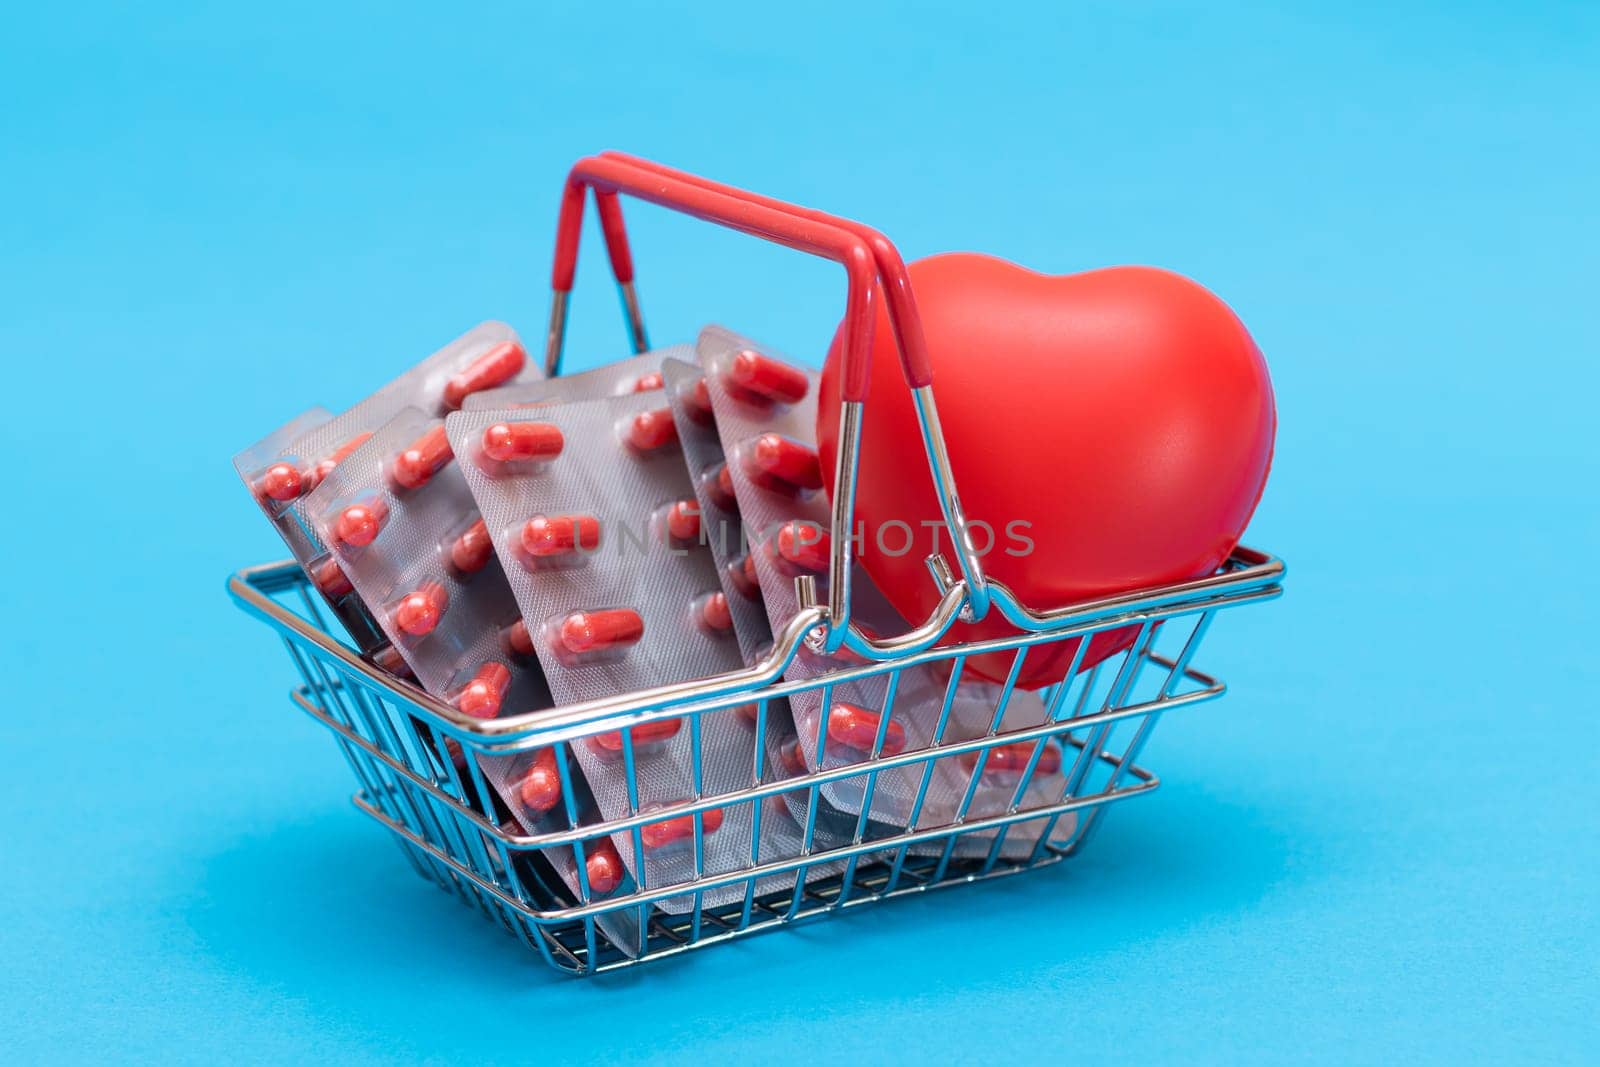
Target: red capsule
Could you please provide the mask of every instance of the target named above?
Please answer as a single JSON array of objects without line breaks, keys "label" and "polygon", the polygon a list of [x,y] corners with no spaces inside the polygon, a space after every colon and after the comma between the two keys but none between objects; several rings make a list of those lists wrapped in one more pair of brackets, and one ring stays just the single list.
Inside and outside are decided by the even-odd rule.
[{"label": "red capsule", "polygon": [[506,645],[513,653],[523,656],[531,656],[535,654],[535,650],[531,636],[524,620],[519,619],[505,630]]},{"label": "red capsule", "polygon": [[320,591],[326,596],[334,600],[353,591],[353,585],[334,559],[328,559],[315,568],[313,579]]},{"label": "red capsule", "polygon": [[502,702],[511,682],[511,671],[504,665],[495,661],[488,661],[481,666],[456,699],[456,705],[463,713],[478,718],[486,719],[495,717],[499,712]]},{"label": "red capsule", "polygon": [[393,480],[401,487],[414,490],[426,485],[436,473],[453,459],[453,453],[442,422],[431,428],[394,458],[392,469]]},{"label": "red capsule", "polygon": [[[640,829],[641,839],[645,848],[654,849],[679,840],[692,839],[695,827],[693,815],[684,815],[643,825]],[[722,809],[709,809],[700,814],[703,835],[709,835],[719,829],[724,818]]]},{"label": "red capsule", "polygon": [[800,743],[797,738],[780,748],[779,753],[780,764],[788,777],[803,776],[808,770]]},{"label": "red capsule", "polygon": [[701,527],[701,517],[698,502],[689,498],[675,502],[667,507],[665,518],[665,529],[670,539],[676,542],[694,542],[699,540]]},{"label": "red capsule", "polygon": [[743,452],[744,470],[755,483],[768,487],[796,491],[809,491],[821,488],[822,478],[816,450],[794,440],[774,433],[762,433]]},{"label": "red capsule", "polygon": [[731,631],[732,627],[731,611],[725,595],[719,591],[707,595],[697,603],[697,613],[701,627],[714,634],[725,634]]},{"label": "red capsule", "polygon": [[[642,745],[666,740],[676,735],[682,727],[683,720],[678,718],[657,720],[631,728],[634,745]],[[592,747],[612,755],[620,754],[624,747],[623,733],[619,730],[598,734],[589,738]]]},{"label": "red capsule", "polygon": [[586,552],[592,551],[599,545],[600,533],[599,519],[589,515],[561,515],[557,516],[537,516],[525,522],[520,535],[520,542],[523,552],[532,557],[542,559],[562,556],[581,551]]},{"label": "red capsule", "polygon": [[608,838],[585,844],[585,870],[592,896],[605,896],[614,891],[624,878],[624,866],[616,847]]},{"label": "red capsule", "polygon": [[704,479],[704,488],[718,506],[728,511],[737,511],[737,498],[730,471],[725,463],[719,463],[712,471],[708,471]]},{"label": "red capsule", "polygon": [[523,369],[527,356],[521,345],[512,340],[494,346],[445,383],[443,394],[444,406],[450,410],[458,409],[468,395],[501,385],[513,378]]},{"label": "red capsule", "polygon": [[740,718],[753,725],[757,725],[759,718],[759,707],[757,703],[748,703],[734,706],[732,711]]},{"label": "red capsule", "polygon": [[493,545],[484,520],[479,518],[455,540],[451,547],[450,554],[452,565],[462,574],[471,574],[480,571],[487,565],[493,554]]},{"label": "red capsule", "polygon": [[313,465],[303,491],[307,493],[313,490],[341,463],[372,436],[372,432],[366,431],[355,435],[327,456]]},{"label": "red capsule", "polygon": [[332,532],[335,540],[346,547],[354,548],[363,547],[372,543],[388,521],[389,511],[387,504],[380,498],[373,498],[366,501],[355,503],[344,508],[334,520]]},{"label": "red capsule", "polygon": [[660,371],[651,371],[636,379],[632,391],[636,393],[657,390],[663,388],[664,380]]},{"label": "red capsule", "polygon": [[[864,752],[870,752],[877,736],[882,713],[837,700],[831,707],[827,725],[827,736],[831,742]],[[905,748],[905,735],[903,727],[891,717],[885,730],[881,755],[895,755]]]},{"label": "red capsule", "polygon": [[625,436],[626,443],[635,450],[642,452],[651,452],[675,443],[677,439],[676,425],[672,417],[670,408],[665,407],[637,413],[628,421]]},{"label": "red capsule", "polygon": [[710,424],[714,418],[714,413],[707,383],[703,378],[696,380],[693,386],[682,399],[686,410],[690,417],[699,424]]},{"label": "red capsule", "polygon": [[785,524],[770,543],[776,560],[784,571],[791,574],[805,573],[820,574],[829,570],[831,551],[831,536],[814,523],[796,520]]},{"label": "red capsule", "polygon": [[568,652],[578,655],[626,649],[637,643],[643,637],[644,623],[642,616],[634,609],[618,608],[573,612],[562,619],[559,628],[559,641]]},{"label": "red capsule", "polygon": [[560,428],[552,424],[539,422],[501,422],[487,427],[482,436],[482,451],[487,458],[499,462],[505,462],[553,459],[561,454],[564,448],[564,436]]},{"label": "red capsule", "polygon": [[542,814],[554,808],[562,799],[562,790],[560,774],[554,750],[550,748],[542,748],[536,753],[532,762],[518,785],[518,797],[527,808],[536,813]]},{"label": "red capsule", "polygon": [[804,399],[809,391],[809,379],[803,371],[780,361],[749,350],[738,352],[726,369],[725,380],[731,386],[766,399],[792,404]]},{"label": "red capsule", "polygon": [[748,555],[727,565],[727,573],[730,580],[739,593],[747,599],[754,600],[760,596],[760,588],[752,556]]},{"label": "red capsule", "polygon": [[[984,766],[984,774],[1011,777],[1020,776],[1027,766],[1035,746],[1034,742],[1018,742],[1012,744],[996,746],[988,750],[988,758]],[[1050,775],[1059,771],[1061,764],[1061,750],[1055,743],[1047,743],[1042,750],[1035,768],[1035,774]],[[977,765],[979,754],[976,750],[959,754],[957,761],[969,772]]]},{"label": "red capsule", "polygon": [[422,636],[432,632],[449,606],[448,592],[438,582],[428,582],[414,591],[405,595],[394,608],[393,616],[395,625],[405,633],[415,636]]},{"label": "red capsule", "polygon": [[298,467],[286,461],[281,461],[272,464],[260,475],[255,484],[256,493],[264,498],[283,503],[299,498],[306,490],[307,478]]}]

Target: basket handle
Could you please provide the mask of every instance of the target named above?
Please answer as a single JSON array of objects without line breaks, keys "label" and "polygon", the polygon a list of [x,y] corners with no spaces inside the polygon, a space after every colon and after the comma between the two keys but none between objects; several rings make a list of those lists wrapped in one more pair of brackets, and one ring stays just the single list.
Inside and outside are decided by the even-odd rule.
[{"label": "basket handle", "polygon": [[[593,188],[612,267],[622,293],[636,350],[642,348],[644,333],[633,285],[633,266],[617,196],[622,193],[836,262],[846,268],[847,288],[843,332],[842,408],[835,483],[829,613],[831,624],[820,645],[830,652],[846,645],[869,658],[884,659],[933,644],[959,612],[968,619],[981,618],[988,608],[987,586],[959,503],[931,389],[931,369],[909,279],[900,255],[886,237],[865,226],[736,189],[618,153],[607,153],[579,161],[569,174],[563,194],[552,277],[554,292],[546,360],[550,373],[558,372],[568,300],[574,279],[585,192]],[[848,625],[850,551],[862,403],[866,399],[878,280],[888,295],[887,310],[907,383],[914,395],[926,452],[947,525],[953,533],[964,580],[956,583],[940,555],[929,557],[929,567],[945,594],[933,617],[901,640],[872,640]],[[814,601],[809,584],[801,580],[801,605]]]}]

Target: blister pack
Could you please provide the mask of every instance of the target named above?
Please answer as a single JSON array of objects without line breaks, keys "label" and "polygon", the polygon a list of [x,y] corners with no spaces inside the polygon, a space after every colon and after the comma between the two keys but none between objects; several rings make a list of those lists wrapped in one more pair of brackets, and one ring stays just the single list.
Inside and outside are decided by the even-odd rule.
[{"label": "blister pack", "polygon": [[460,336],[343,413],[306,427],[269,455],[252,452],[252,469],[245,480],[314,584],[330,602],[362,652],[376,653],[386,667],[398,662],[384,655],[381,630],[353,590],[339,563],[330,554],[304,509],[304,501],[320,483],[378,429],[404,408],[413,407],[440,418],[478,390],[492,388],[538,371],[531,367],[516,332],[501,322],[486,322]]},{"label": "blister pack", "polygon": [[[747,559],[757,579],[774,632],[799,610],[794,578],[811,574],[825,598],[830,548],[830,514],[815,446],[816,375],[721,327],[709,326],[700,335],[696,349],[727,461],[726,467],[751,549]],[[876,753],[892,755],[908,747],[929,743],[942,703],[929,695],[938,688],[925,666],[904,668],[895,687],[883,676],[838,684],[824,729],[820,691],[798,693],[790,701],[806,762],[814,771],[855,764]],[[910,766],[883,770],[874,782],[869,818],[902,823],[916,796],[922,769]],[[859,566],[852,572],[853,611],[860,626],[892,632],[905,627]],[[792,661],[786,677],[800,681],[854,662],[847,653],[826,658],[804,648]],[[860,813],[868,780],[865,775],[825,784],[821,792],[836,808]]]},{"label": "blister pack", "polygon": [[662,388],[661,362],[666,358],[693,359],[692,346],[680,345],[653,350],[579,373],[522,382],[478,393],[466,400],[461,408],[468,411],[540,406],[658,390]]},{"label": "blister pack", "polygon": [[[292,501],[302,494],[302,470],[308,465],[305,459],[290,451],[294,443],[312,430],[333,418],[333,412],[319,406],[307,410],[261,440],[241,451],[233,457],[234,468],[268,518],[276,523]],[[314,551],[299,523],[287,523],[279,528],[297,560],[308,557]]]},{"label": "blister pack", "polygon": [[[661,392],[628,392],[594,400],[516,409],[463,411],[447,419],[448,431],[510,580],[557,703],[568,704],[734,670],[741,664],[728,607],[709,553],[676,522],[694,493]],[[572,746],[604,818],[613,819],[748,785],[754,764],[755,731],[746,711],[731,709],[689,720],[671,719],[591,738]],[[702,813],[698,836],[693,815],[669,818],[615,838],[625,864],[642,886],[653,887],[745,869],[757,841],[762,862],[772,859],[765,833],[754,837],[750,804]],[[741,898],[745,888],[730,886],[704,894],[708,907]],[[687,896],[658,903],[668,912],[688,910],[694,902]]]}]

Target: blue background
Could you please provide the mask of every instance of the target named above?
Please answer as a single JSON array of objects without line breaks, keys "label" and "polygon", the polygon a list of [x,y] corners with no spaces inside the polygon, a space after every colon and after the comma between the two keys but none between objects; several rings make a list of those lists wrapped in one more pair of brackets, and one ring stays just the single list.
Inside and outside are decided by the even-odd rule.
[{"label": "blue background", "polygon": [[[1574,1059],[1597,1035],[1595,605],[1597,323],[1600,21],[1592,4],[1342,4],[1312,14],[1256,5],[1045,4],[1033,9],[764,6],[453,13],[282,3],[235,12],[83,6],[10,12],[0,33],[0,350],[10,410],[0,424],[7,464],[0,948],[0,1035],[21,1058],[603,1059],[1022,1056],[1364,1061]],[[569,981],[422,882],[342,799],[353,788],[328,742],[283,699],[291,673],[278,644],[224,599],[226,573],[282,552],[229,470],[228,456],[311,401],[343,407],[443,340],[489,316],[541,333],[558,184],[573,159],[618,147],[875,223],[911,256],[971,247],[1058,273],[1130,260],[1165,265],[1199,278],[1235,305],[1269,356],[1282,414],[1277,466],[1249,538],[1290,561],[1287,598],[1220,621],[1203,664],[1233,683],[1228,700],[1170,718],[1146,754],[1167,786],[1117,811],[1081,861],[999,885],[927,896],[606,980]],[[632,211],[642,297],[657,341],[682,340],[713,318],[814,358],[841,303],[836,269],[652,210]],[[578,365],[619,355],[623,337],[592,233],[570,339]]]}]

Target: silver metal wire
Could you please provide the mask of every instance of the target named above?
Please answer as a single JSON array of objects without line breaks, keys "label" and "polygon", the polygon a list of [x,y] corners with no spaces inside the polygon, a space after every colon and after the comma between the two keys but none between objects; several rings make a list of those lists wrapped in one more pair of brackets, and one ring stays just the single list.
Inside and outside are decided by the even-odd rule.
[{"label": "silver metal wire", "polygon": [[[659,958],[913,892],[1013,874],[1054,863],[1079,849],[1113,802],[1151,792],[1160,782],[1135,762],[1162,714],[1223,695],[1225,686],[1192,662],[1218,611],[1281,595],[1282,563],[1244,548],[1214,577],[1035,617],[1049,628],[995,641],[928,649],[791,683],[781,676],[809,629],[806,610],[783,634],[769,659],[744,671],[578,705],[484,721],[472,720],[367,662],[332,635],[302,572],[290,562],[253,568],[232,575],[227,587],[239,606],[280,633],[300,677],[292,702],[329,730],[357,778],[356,807],[388,829],[415,870],[525,943],[559,971],[582,975]],[[608,821],[585,811],[586,788],[568,759],[559,759],[568,826],[536,834],[519,833],[479,764],[483,761],[620,729],[631,796],[637,797],[631,747],[634,728],[667,717],[684,717],[696,737],[693,797]],[[951,673],[931,738],[924,746],[883,754],[886,713],[870,753],[857,762],[788,777],[765,756],[770,707],[809,688],[828,700],[839,682],[885,674],[891,702],[908,665],[947,662]],[[694,821],[692,875],[672,884],[624,884],[607,897],[592,892],[583,858],[613,834],[627,834],[638,850],[642,826],[681,815]],[[698,740],[702,717],[754,702],[758,737],[753,764],[732,789],[709,791]],[[1016,657],[983,736],[950,740],[951,702],[970,656],[1008,650]],[[1044,722],[1003,730],[1000,716],[1030,649],[1078,639],[1067,679],[1044,692]],[[754,817],[746,867],[708,873],[702,820],[706,811],[748,804]],[[1002,809],[968,814],[994,748],[1029,743],[1027,763]],[[800,854],[772,857],[761,843],[763,805],[797,796],[807,801]],[[928,800],[938,760],[976,759],[958,806],[930,820]],[[843,837],[818,834],[825,785],[859,782],[865,795]],[[885,772],[908,767],[918,787],[903,817],[885,820],[873,802]],[[1078,670],[1093,634],[1137,627],[1133,646],[1104,663]],[[1049,797],[1031,789],[1042,752],[1053,740],[1062,746],[1062,785]],[[577,894],[556,872],[563,855],[577,858]],[[707,892],[731,886],[725,903],[707,906]],[[668,913],[659,903],[693,898],[692,908]],[[1006,846],[1027,825],[1021,849]],[[600,920],[628,916],[628,925]]]}]

